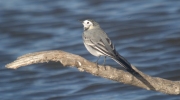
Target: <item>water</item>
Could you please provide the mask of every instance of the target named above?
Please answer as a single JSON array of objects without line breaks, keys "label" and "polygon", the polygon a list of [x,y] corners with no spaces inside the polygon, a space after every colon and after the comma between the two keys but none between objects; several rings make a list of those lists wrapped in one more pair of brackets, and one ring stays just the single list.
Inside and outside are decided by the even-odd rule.
[{"label": "water", "polygon": [[[5,64],[9,63],[16,59],[17,57],[27,53],[49,50],[61,50],[77,54],[86,58],[91,61],[96,61],[97,58],[88,53],[83,44],[81,36],[83,31],[81,23],[77,20],[91,18],[99,22],[102,27],[113,41],[116,46],[118,52],[126,58],[141,71],[149,75],[164,78],[171,80],[179,80],[180,65],[179,61],[180,49],[180,0],[123,0],[119,1],[91,0],[88,1],[82,0],[71,1],[61,0],[1,0],[0,2],[1,9],[0,10],[0,91],[0,99],[3,100],[133,100],[153,100],[178,100],[180,97],[163,94],[158,92],[150,91],[116,82],[98,77],[96,77],[84,72],[79,72],[76,68],[62,67],[61,64],[52,62],[48,63],[32,65],[15,70],[4,68]],[[118,66],[115,62],[108,58],[107,64],[118,68]],[[102,58],[99,63],[103,62]]]}]

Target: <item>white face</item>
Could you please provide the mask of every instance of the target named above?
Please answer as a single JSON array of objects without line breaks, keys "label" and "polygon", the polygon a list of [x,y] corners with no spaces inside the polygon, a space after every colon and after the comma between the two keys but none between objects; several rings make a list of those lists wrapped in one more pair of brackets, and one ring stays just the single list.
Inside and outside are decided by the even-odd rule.
[{"label": "white face", "polygon": [[91,21],[87,20],[84,20],[86,21],[82,21],[84,22],[82,23],[85,29],[89,29],[92,25],[93,27],[93,23]]}]

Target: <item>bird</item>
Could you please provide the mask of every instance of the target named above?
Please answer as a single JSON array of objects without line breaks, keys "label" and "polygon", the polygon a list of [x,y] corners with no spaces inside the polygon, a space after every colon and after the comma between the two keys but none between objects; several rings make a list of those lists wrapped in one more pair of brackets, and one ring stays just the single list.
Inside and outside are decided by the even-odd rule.
[{"label": "bird", "polygon": [[84,31],[82,35],[83,41],[86,48],[91,54],[99,58],[97,59],[96,63],[98,64],[98,61],[101,56],[104,56],[104,64],[107,56],[108,57],[109,57],[119,64],[121,66],[125,68],[125,70],[132,74],[136,74],[136,71],[132,68],[130,63],[122,56],[117,52],[114,45],[108,36],[103,30],[100,26],[95,20],[91,19],[87,19],[80,22],[82,23],[84,27]]}]

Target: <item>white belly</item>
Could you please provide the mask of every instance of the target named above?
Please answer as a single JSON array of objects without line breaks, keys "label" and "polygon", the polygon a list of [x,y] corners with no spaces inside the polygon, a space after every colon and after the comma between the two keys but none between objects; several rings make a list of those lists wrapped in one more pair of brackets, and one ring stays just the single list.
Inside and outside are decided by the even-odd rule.
[{"label": "white belly", "polygon": [[87,50],[93,55],[98,57],[101,56],[105,56],[103,54],[95,50],[89,46],[85,44],[84,44]]}]

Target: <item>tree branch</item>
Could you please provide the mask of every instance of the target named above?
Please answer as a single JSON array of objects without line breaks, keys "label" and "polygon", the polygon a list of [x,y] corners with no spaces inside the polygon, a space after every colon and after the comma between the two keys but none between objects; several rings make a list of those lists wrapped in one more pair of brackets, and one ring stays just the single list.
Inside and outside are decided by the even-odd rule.
[{"label": "tree branch", "polygon": [[129,73],[122,70],[117,69],[109,66],[100,66],[102,65],[97,66],[96,64],[85,59],[80,56],[69,53],[62,51],[55,50],[53,51],[46,51],[38,52],[27,54],[17,58],[18,59],[13,62],[6,65],[7,69],[8,68],[16,69],[20,67],[38,63],[42,63],[52,61],[59,62],[64,66],[73,66],[77,67],[80,71],[85,71],[92,74],[96,76],[98,76],[126,84],[132,85],[149,90],[151,90],[158,91],[163,93],[170,94],[179,95],[180,93],[180,81],[172,81],[156,77],[152,77],[143,73],[142,72],[138,70],[132,65],[133,69],[134,69],[139,73],[140,77],[138,76],[134,76]]}]

